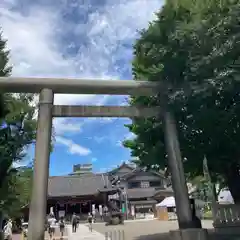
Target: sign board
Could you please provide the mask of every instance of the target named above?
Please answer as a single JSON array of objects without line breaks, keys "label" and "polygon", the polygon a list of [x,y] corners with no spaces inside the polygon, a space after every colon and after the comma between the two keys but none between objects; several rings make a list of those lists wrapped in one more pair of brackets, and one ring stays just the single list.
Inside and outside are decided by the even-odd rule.
[{"label": "sign board", "polygon": [[103,210],[102,205],[99,205],[99,213],[101,217],[103,214]]},{"label": "sign board", "polygon": [[116,194],[110,195],[108,197],[109,200],[114,199],[119,199],[119,194],[117,192]]},{"label": "sign board", "polygon": [[92,204],[92,212],[94,215],[96,211],[95,210],[95,204]]},{"label": "sign board", "polygon": [[131,206],[131,215],[134,216],[135,216],[135,207],[133,206]]},{"label": "sign board", "polygon": [[145,205],[138,205],[134,206],[138,209],[147,208],[152,208],[152,205],[147,204]]},{"label": "sign board", "polygon": [[60,210],[62,211],[58,211],[58,214],[60,218],[63,217],[65,217],[65,210]]}]

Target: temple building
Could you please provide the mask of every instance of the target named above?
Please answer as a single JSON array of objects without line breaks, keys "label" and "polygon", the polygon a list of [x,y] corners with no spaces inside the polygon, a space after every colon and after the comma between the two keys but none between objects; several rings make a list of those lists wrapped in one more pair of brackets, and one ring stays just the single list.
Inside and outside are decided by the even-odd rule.
[{"label": "temple building", "polygon": [[[107,201],[115,200],[120,202],[116,206],[122,210],[126,215],[127,218],[134,218],[143,217],[150,212],[154,213],[156,203],[161,202],[166,197],[173,195],[173,191],[169,186],[169,182],[163,173],[148,171],[123,163],[123,164],[111,171],[100,174],[93,173],[91,165],[75,165],[72,173],[67,176],[63,176],[49,177],[47,212],[53,211],[56,217],[65,216],[68,220],[74,212],[75,213],[80,216],[80,219],[85,220],[88,213],[93,211],[101,212],[104,206],[108,206]],[[117,193],[116,189],[121,189],[122,197]]]}]

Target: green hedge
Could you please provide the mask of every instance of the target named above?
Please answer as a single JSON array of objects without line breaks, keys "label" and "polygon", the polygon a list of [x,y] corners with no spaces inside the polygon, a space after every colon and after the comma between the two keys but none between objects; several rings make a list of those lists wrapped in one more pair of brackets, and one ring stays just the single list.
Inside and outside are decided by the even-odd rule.
[{"label": "green hedge", "polygon": [[203,218],[206,219],[212,219],[213,218],[212,213],[212,211],[207,211],[203,213]]}]

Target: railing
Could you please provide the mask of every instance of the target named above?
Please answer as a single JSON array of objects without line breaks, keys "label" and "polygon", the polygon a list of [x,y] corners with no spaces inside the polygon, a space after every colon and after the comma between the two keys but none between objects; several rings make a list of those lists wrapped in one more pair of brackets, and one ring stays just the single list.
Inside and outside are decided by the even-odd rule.
[{"label": "railing", "polygon": [[124,230],[115,230],[111,231],[105,232],[105,240],[125,240],[125,234]]},{"label": "railing", "polygon": [[228,229],[232,229],[228,231],[238,230],[240,234],[240,205],[232,204],[217,204],[213,207],[215,207],[215,212],[213,215],[213,225],[215,228],[216,229],[222,229],[220,228]]}]

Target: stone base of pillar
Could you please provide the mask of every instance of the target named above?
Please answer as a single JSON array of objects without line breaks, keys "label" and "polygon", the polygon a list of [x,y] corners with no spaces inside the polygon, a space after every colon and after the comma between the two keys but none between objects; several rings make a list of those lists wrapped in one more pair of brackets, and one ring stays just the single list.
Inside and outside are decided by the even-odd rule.
[{"label": "stone base of pillar", "polygon": [[192,228],[194,229],[185,229],[170,231],[170,240],[208,240],[208,233],[207,229],[198,229]]}]

